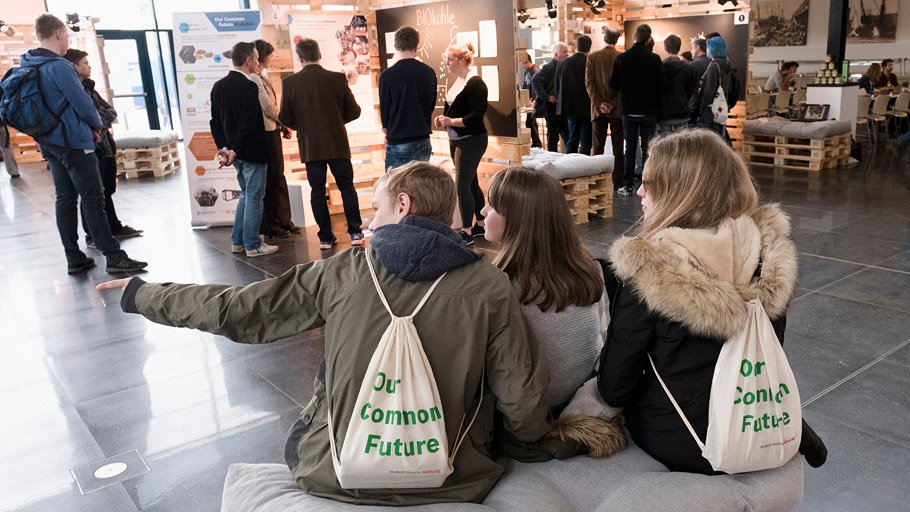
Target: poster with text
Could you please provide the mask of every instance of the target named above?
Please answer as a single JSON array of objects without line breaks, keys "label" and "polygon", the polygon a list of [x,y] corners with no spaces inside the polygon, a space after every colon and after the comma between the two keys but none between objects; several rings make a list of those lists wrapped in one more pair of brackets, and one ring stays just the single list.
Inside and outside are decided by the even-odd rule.
[{"label": "poster with text", "polygon": [[[322,57],[320,64],[325,69],[343,73],[352,92],[362,112],[360,117],[346,125],[348,133],[370,132],[378,129],[374,105],[375,99],[371,73],[368,32],[365,20],[362,16],[354,16],[349,13],[309,13],[302,11],[288,14],[289,32],[293,46],[302,38],[314,39],[319,45]],[[299,71],[302,67],[298,58],[293,58],[294,71]]]},{"label": "poster with text", "polygon": [[211,113],[210,96],[213,84],[228,74],[233,67],[230,57],[230,50],[238,42],[251,42],[261,37],[259,11],[239,11],[210,13],[174,13],[174,51],[177,56],[176,65],[182,124],[186,146],[186,169],[192,226],[232,226],[240,191],[234,166],[220,168],[215,158],[218,149],[212,136],[210,127]]}]

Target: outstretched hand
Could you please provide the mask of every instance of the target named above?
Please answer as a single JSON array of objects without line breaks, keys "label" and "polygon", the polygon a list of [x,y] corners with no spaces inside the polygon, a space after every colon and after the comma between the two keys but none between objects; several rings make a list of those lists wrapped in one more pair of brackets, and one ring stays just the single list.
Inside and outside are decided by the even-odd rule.
[{"label": "outstretched hand", "polygon": [[96,286],[96,290],[100,291],[112,289],[124,289],[129,283],[132,278],[124,278],[105,282],[101,283]]}]

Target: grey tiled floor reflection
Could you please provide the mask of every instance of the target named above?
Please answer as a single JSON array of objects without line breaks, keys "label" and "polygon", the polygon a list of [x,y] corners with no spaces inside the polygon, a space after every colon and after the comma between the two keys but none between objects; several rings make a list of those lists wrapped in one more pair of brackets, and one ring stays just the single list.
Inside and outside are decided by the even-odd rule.
[{"label": "grey tiled floor reflection", "polygon": [[[49,511],[218,510],[224,476],[231,462],[281,462],[285,434],[308,398],[323,349],[323,334],[318,330],[264,346],[243,345],[200,332],[165,328],[120,312],[115,294],[101,296],[92,287],[111,278],[99,267],[79,277],[68,276],[54,221],[52,182],[43,165],[24,164],[21,179],[12,182],[0,169],[0,400],[4,410],[0,431],[0,510]],[[756,173],[765,200],[780,201],[791,217],[800,257],[799,287],[790,311],[785,345],[806,402],[805,414],[828,444],[831,454],[826,467],[806,470],[804,510],[905,510],[910,439],[902,425],[910,412],[910,394],[906,393],[910,354],[910,166],[882,147],[865,146],[863,164],[818,175],[762,169]],[[280,254],[252,260],[229,253],[229,229],[190,230],[183,171],[162,178],[120,181],[115,199],[124,221],[147,232],[122,244],[132,256],[151,262],[146,280],[245,284],[282,273],[293,265],[322,257],[314,230],[278,242]],[[151,472],[81,497],[68,470],[134,449],[146,460]],[[594,255],[605,258],[611,241],[631,228],[639,213],[638,198],[615,198],[615,216],[576,228]],[[492,256],[494,248],[479,240],[476,248]],[[337,251],[347,249],[348,237],[341,235]],[[342,218],[335,230],[344,234]],[[103,256],[89,252],[101,264]]]}]

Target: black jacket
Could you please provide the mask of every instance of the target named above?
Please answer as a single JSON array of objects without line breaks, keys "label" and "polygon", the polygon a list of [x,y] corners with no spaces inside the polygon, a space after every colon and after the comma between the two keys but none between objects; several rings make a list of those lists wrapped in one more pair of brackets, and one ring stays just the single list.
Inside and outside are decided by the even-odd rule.
[{"label": "black jacket", "polygon": [[559,63],[554,59],[540,68],[540,71],[533,76],[531,80],[531,84],[533,95],[535,102],[533,113],[535,117],[551,117],[556,115],[556,104],[548,102],[548,96],[557,96],[556,83],[556,70]]},{"label": "black jacket", "polygon": [[379,79],[380,112],[382,124],[386,131],[386,139],[389,144],[399,144],[428,139],[432,131],[432,118],[436,102],[437,88],[437,78],[432,68],[416,59],[402,59],[381,73]]},{"label": "black jacket", "polygon": [[[710,474],[714,473],[657,380],[648,359],[650,353],[659,372],[700,438],[704,441],[708,425],[708,409],[714,368],[724,342],[744,325],[746,317],[745,302],[753,298],[760,299],[782,344],[788,303],[795,288],[797,264],[795,246],[789,237],[790,227],[786,217],[774,204],[757,208],[753,215],[725,221],[716,231],[669,228],[648,239],[619,238],[609,250],[611,264],[605,268],[606,288],[610,298],[611,319],[600,361],[598,388],[605,401],[612,406],[624,406],[628,429],[635,443],[671,470]],[[732,275],[732,282],[716,276]]]},{"label": "black jacket", "polygon": [[698,82],[695,76],[695,72],[691,66],[677,57],[669,57],[663,61],[663,69],[666,80],[667,90],[662,97],[661,112],[661,119],[689,119],[689,100],[697,89]]},{"label": "black jacket", "polygon": [[211,113],[210,128],[218,148],[226,147],[236,153],[238,159],[252,163],[267,163],[269,158],[268,140],[264,125],[262,110],[259,102],[257,85],[238,71],[232,71],[226,76],[215,83],[211,91]]},{"label": "black jacket", "polygon": [[643,43],[635,43],[631,48],[618,56],[614,64],[613,72],[608,83],[609,87],[620,92],[623,115],[643,115],[659,117],[661,106],[661,97],[666,89],[666,81],[659,56],[650,51]]},{"label": "black jacket", "polygon": [[700,99],[700,113],[702,118],[702,122],[709,126],[711,120],[707,116],[712,114],[710,108],[715,98],[716,92],[718,87],[722,87],[729,108],[731,108],[737,103],[738,90],[736,79],[735,71],[728,59],[722,58],[715,58],[709,65],[701,80],[698,92],[698,96]]},{"label": "black jacket", "polygon": [[462,118],[465,127],[451,127],[459,135],[477,135],[487,133],[484,123],[484,116],[488,106],[488,90],[486,85],[480,77],[474,76],[467,80],[463,90],[457,95],[451,104],[445,102],[444,115],[451,118]]},{"label": "black jacket", "polygon": [[590,99],[585,84],[585,72],[587,60],[587,53],[576,52],[558,64],[556,69],[557,103],[557,115],[577,117],[590,118]]}]

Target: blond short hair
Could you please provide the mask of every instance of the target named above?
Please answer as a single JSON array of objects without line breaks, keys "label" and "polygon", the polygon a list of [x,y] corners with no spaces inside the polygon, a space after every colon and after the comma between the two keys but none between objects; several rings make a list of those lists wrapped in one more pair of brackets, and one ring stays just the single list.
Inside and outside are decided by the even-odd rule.
[{"label": "blond short hair", "polygon": [[393,169],[379,179],[377,187],[385,187],[392,198],[396,197],[401,193],[407,194],[411,202],[411,209],[409,213],[428,218],[447,225],[451,223],[455,207],[456,196],[455,185],[451,176],[443,169],[435,165],[421,161],[414,161]]},{"label": "blond short hair", "polygon": [[46,13],[41,15],[36,19],[35,26],[35,30],[39,40],[46,40],[51,38],[59,30],[66,30],[66,25],[58,18],[51,14]]},{"label": "blond short hair", "polygon": [[653,204],[649,218],[641,220],[637,235],[646,238],[668,227],[676,227],[694,229],[715,227],[727,218],[735,218],[749,213],[758,206],[758,193],[752,177],[742,158],[715,132],[705,129],[694,129],[677,131],[654,139],[649,146],[649,156],[643,171],[643,185],[652,198]]},{"label": "blond short hair", "polygon": [[469,66],[473,63],[474,47],[472,43],[468,42],[461,45],[455,44],[449,46],[447,50],[447,54],[452,56],[461,61],[464,65]]}]

